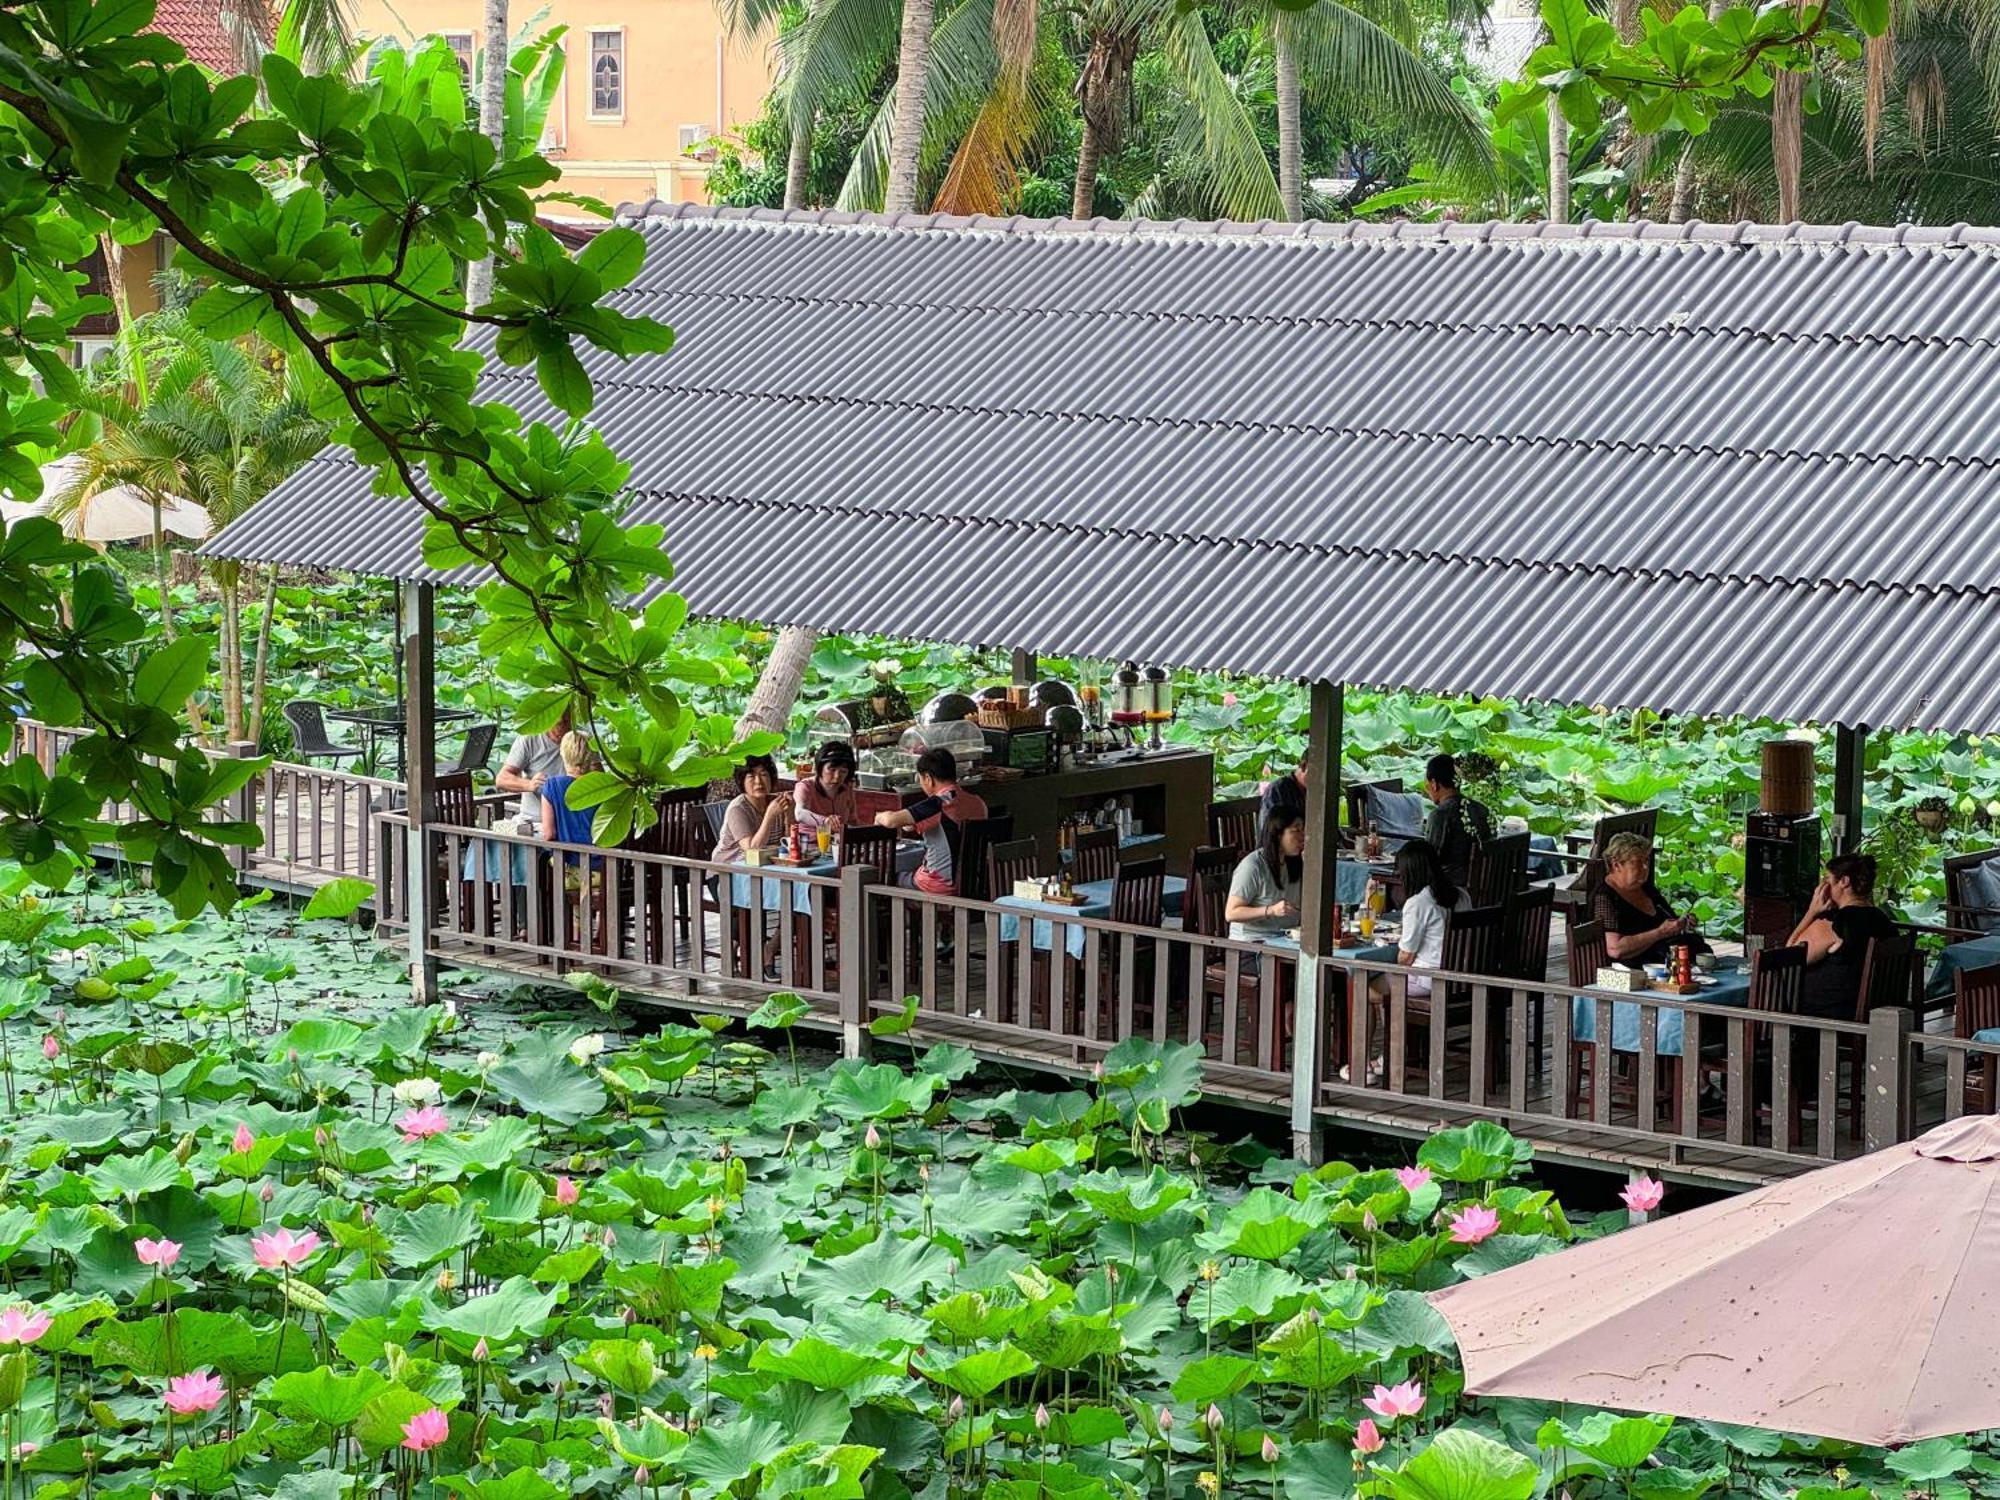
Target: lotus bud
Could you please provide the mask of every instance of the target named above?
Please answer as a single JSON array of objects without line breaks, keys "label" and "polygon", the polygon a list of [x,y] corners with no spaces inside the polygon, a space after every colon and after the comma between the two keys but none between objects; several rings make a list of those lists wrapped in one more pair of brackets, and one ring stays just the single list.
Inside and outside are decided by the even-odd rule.
[{"label": "lotus bud", "polygon": [[1200,1157],[1198,1148],[1191,1145],[1188,1152],[1188,1161],[1191,1166],[1199,1167],[1200,1163]]},{"label": "lotus bud", "polygon": [[602,1239],[603,1246],[608,1251],[616,1245],[616,1236],[613,1229],[607,1225],[604,1229]]},{"label": "lotus bud", "polygon": [[66,1006],[58,1006],[55,1015],[56,1024],[59,1026],[66,1024]]},{"label": "lotus bud", "polygon": [[1268,1464],[1274,1463],[1278,1460],[1279,1454],[1278,1446],[1271,1435],[1267,1433],[1263,1436],[1261,1451],[1261,1456],[1264,1462]]},{"label": "lotus bud", "polygon": [[42,1051],[45,1058],[50,1061],[56,1060],[60,1053],[60,1045],[54,1033],[47,1033],[44,1038],[42,1044]]},{"label": "lotus bud", "polygon": [[948,1406],[947,1413],[949,1420],[955,1423],[962,1418],[964,1411],[964,1402],[962,1396],[955,1394]]},{"label": "lotus bud", "polygon": [[636,1323],[638,1316],[636,1307],[629,1305],[623,1309],[621,1316],[624,1323],[628,1327]]},{"label": "lotus bud", "polygon": [[260,1202],[267,1205],[273,1201],[275,1194],[274,1186],[269,1179],[265,1179],[260,1188],[259,1194]]},{"label": "lotus bud", "polygon": [[1113,1287],[1119,1285],[1120,1276],[1117,1266],[1108,1264],[1106,1268],[1107,1284]]},{"label": "lotus bud", "polygon": [[477,1055],[476,1064],[482,1074],[490,1071],[499,1064],[500,1058],[498,1054],[490,1051],[482,1051]]},{"label": "lotus bud", "polygon": [[372,1203],[364,1203],[362,1207],[362,1221],[364,1225],[373,1227],[374,1219],[374,1209]]},{"label": "lotus bud", "polygon": [[317,1150],[324,1152],[328,1144],[328,1135],[324,1126],[316,1126],[314,1133],[314,1143]]},{"label": "lotus bud", "polygon": [[237,1154],[247,1154],[255,1147],[255,1137],[245,1122],[239,1122],[232,1136],[232,1147]]},{"label": "lotus bud", "polygon": [[177,1143],[174,1152],[174,1157],[179,1164],[185,1165],[191,1158],[194,1152],[196,1144],[194,1135],[190,1133],[184,1133]]},{"label": "lotus bud", "polygon": [[600,1415],[606,1418],[612,1418],[614,1410],[614,1399],[611,1393],[607,1392],[600,1395],[597,1402]]},{"label": "lotus bud", "polygon": [[475,1361],[482,1364],[488,1361],[490,1352],[488,1342],[485,1337],[480,1337],[473,1348],[472,1354]]},{"label": "lotus bud", "polygon": [[1364,1210],[1362,1225],[1365,1231],[1371,1234],[1377,1232],[1379,1226],[1376,1217],[1371,1210]]},{"label": "lotus bud", "polygon": [[643,1489],[650,1485],[652,1476],[648,1467],[642,1464],[637,1469],[634,1475],[634,1481],[637,1486]]},{"label": "lotus bud", "polygon": [[1320,1324],[1322,1320],[1322,1314],[1316,1306],[1309,1306],[1306,1310],[1306,1315],[1309,1322],[1314,1325]]},{"label": "lotus bud", "polygon": [[1046,1431],[1050,1421],[1050,1414],[1045,1403],[1038,1404],[1033,1418],[1035,1426],[1038,1431]]},{"label": "lotus bud", "polygon": [[719,1143],[718,1157],[720,1161],[726,1162],[732,1159],[734,1154],[732,1145],[729,1140],[725,1139]]},{"label": "lotus bud", "polygon": [[436,1286],[439,1291],[448,1294],[457,1286],[457,1278],[449,1266],[441,1268],[436,1278]]},{"label": "lotus bud", "polygon": [[1093,1064],[1092,1075],[1093,1079],[1101,1083],[1105,1075],[1105,1070],[1102,1062],[1099,1061]]},{"label": "lotus bud", "polygon": [[931,1179],[931,1172],[929,1163],[927,1161],[919,1164],[918,1174],[920,1181],[925,1184],[929,1183]]},{"label": "lotus bud", "polygon": [[866,1131],[864,1137],[864,1145],[871,1150],[879,1149],[881,1145],[881,1137],[875,1125],[871,1122]]},{"label": "lotus bud", "polygon": [[1171,1432],[1174,1425],[1174,1416],[1170,1407],[1163,1405],[1158,1409],[1157,1424],[1163,1435]]},{"label": "lotus bud", "polygon": [[1204,1418],[1205,1423],[1211,1433],[1219,1432],[1223,1424],[1223,1415],[1218,1405],[1212,1402],[1208,1408]]}]

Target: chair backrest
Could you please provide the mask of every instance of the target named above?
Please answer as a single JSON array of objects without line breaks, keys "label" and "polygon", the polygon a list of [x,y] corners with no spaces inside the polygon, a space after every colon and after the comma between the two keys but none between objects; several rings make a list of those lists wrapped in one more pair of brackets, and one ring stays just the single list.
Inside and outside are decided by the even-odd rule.
[{"label": "chair backrest", "polygon": [[896,830],[872,827],[859,827],[842,830],[839,864],[843,868],[856,866],[870,868],[883,883],[894,884],[897,878],[896,851],[899,840]]},{"label": "chair backrest", "polygon": [[1261,797],[1249,797],[1209,802],[1208,808],[1208,829],[1209,843],[1214,846],[1234,847],[1246,850],[1255,846],[1258,838],[1261,809]]},{"label": "chair backrest", "polygon": [[1486,975],[1496,974],[1502,924],[1502,911],[1496,907],[1472,907],[1446,913],[1441,968],[1453,972]]},{"label": "chair backrest", "polygon": [[2000,847],[1945,856],[1944,861],[1944,924],[1958,935],[1991,932],[2000,927],[2000,863]]},{"label": "chair backrest", "polygon": [[1953,975],[1956,1000],[1955,1013],[1955,1034],[1961,1038],[1969,1038],[1979,1032],[2000,1028],[2000,964],[1960,970]]},{"label": "chair backrest", "polygon": [[1240,849],[1199,845],[1190,852],[1183,903],[1183,927],[1190,935],[1221,936],[1228,928],[1225,915],[1227,892],[1235,867],[1242,857]]},{"label": "chair backrest", "polygon": [[993,845],[1010,840],[1013,832],[1013,819],[1010,813],[998,812],[981,819],[969,820],[960,825],[960,841],[954,867],[959,871],[959,894],[971,899],[986,900],[997,894],[988,887],[989,865],[987,855]]},{"label": "chair backrest", "polygon": [[487,767],[497,740],[498,724],[490,723],[473,724],[467,731],[459,755],[448,769],[454,772],[471,772],[483,770]]},{"label": "chair backrest", "polygon": [[436,821],[441,824],[470,827],[476,824],[474,797],[471,776],[466,771],[438,775],[434,784],[435,812]]},{"label": "chair backrest", "polygon": [[1603,924],[1593,920],[1571,923],[1568,932],[1568,958],[1569,982],[1572,987],[1583,988],[1595,983],[1597,972],[1609,963],[1606,933]]},{"label": "chair backrest", "polygon": [[1119,867],[1114,878],[1110,916],[1112,921],[1136,926],[1157,927],[1161,925],[1166,862],[1164,857],[1133,861]]},{"label": "chair backrest", "polygon": [[1763,948],[1753,955],[1747,1004],[1750,1009],[1781,1014],[1795,1014],[1799,1012],[1807,966],[1808,949],[1802,944]]},{"label": "chair backrest", "polygon": [[324,720],[324,704],[317,700],[294,698],[283,705],[282,712],[292,729],[295,753],[302,755],[325,754],[328,750],[344,748],[334,744],[329,737]]},{"label": "chair backrest", "polygon": [[1017,881],[1036,879],[1039,875],[1039,847],[1033,838],[998,841],[989,844],[986,860],[989,899],[1010,895]]},{"label": "chair backrest", "polygon": [[1592,859],[1602,861],[1606,849],[1613,838],[1624,833],[1635,833],[1652,843],[1656,836],[1658,809],[1646,808],[1629,812],[1605,816],[1597,820],[1594,828],[1590,855]]},{"label": "chair backrest", "polygon": [[1404,790],[1400,780],[1380,780],[1369,782],[1356,782],[1344,784],[1343,792],[1347,817],[1347,829],[1352,834],[1358,835],[1368,820],[1368,794],[1370,790],[1400,794]]},{"label": "chair backrest", "polygon": [[1474,907],[1501,905],[1510,895],[1526,886],[1530,835],[1526,831],[1489,838],[1474,848],[1466,881]]},{"label": "chair backrest", "polygon": [[644,831],[633,834],[625,846],[635,851],[684,858],[707,859],[713,850],[714,838],[708,835],[707,821],[701,810],[706,796],[705,787],[691,787],[672,790],[661,794],[655,801],[655,822]]},{"label": "chair backrest", "polygon": [[1500,969],[1508,977],[1536,984],[1546,980],[1555,896],[1553,887],[1545,885],[1535,888],[1519,889],[1509,893],[1502,904],[1503,928],[1500,943]]},{"label": "chair backrest", "polygon": [[1092,829],[1079,832],[1075,838],[1071,874],[1073,881],[1083,883],[1114,879],[1117,867],[1118,835],[1116,829]]},{"label": "chair backrest", "polygon": [[704,854],[712,852],[716,843],[721,839],[729,805],[727,800],[705,801],[701,806],[709,829],[709,848]]},{"label": "chair backrest", "polygon": [[1908,1005],[1912,997],[1912,978],[1915,962],[1915,938],[1906,932],[1893,937],[1872,939],[1864,963],[1856,1019],[1865,1021],[1874,1008]]}]

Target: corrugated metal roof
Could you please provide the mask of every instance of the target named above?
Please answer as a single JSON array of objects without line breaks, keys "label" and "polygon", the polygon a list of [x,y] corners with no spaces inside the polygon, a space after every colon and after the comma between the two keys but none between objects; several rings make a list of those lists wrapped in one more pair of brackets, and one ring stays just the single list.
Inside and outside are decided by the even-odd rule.
[{"label": "corrugated metal roof", "polygon": [[[2000,234],[1988,230],[1616,226],[1094,225],[653,207],[636,220],[651,242],[645,267],[619,304],[675,326],[675,351],[626,363],[592,354],[599,428],[632,468],[636,515],[666,522],[680,587],[698,613],[1294,675],[1712,712],[1979,729],[2000,728],[1999,632],[2000,508],[1989,497],[2000,440],[1984,423],[2000,387]],[[345,455],[324,455],[209,546],[219,554],[420,577],[414,508],[376,497]],[[528,372],[493,368],[483,391],[537,421],[553,417]]]}]

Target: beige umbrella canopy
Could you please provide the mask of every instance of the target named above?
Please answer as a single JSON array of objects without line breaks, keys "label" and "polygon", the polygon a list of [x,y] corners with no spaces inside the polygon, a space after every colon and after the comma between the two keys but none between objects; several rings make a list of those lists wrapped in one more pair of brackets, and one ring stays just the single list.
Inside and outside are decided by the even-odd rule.
[{"label": "beige umbrella canopy", "polygon": [[1470,1394],[1566,1401],[1750,1425],[1885,1446],[2000,1426],[2000,1118],[1984,1116],[1951,1122],[1916,1140],[1443,1290],[1430,1298],[1459,1339]]},{"label": "beige umbrella canopy", "polygon": [[[98,544],[150,539],[153,534],[152,504],[147,492],[131,484],[118,484],[81,499],[60,518],[63,530],[71,537]],[[10,524],[29,516],[48,515],[55,503],[73,491],[82,478],[83,462],[74,455],[66,455],[42,467],[43,495],[33,503],[0,498],[0,517]],[[161,530],[192,540],[205,539],[212,531],[212,521],[202,506],[177,496],[163,495],[160,508]]]}]

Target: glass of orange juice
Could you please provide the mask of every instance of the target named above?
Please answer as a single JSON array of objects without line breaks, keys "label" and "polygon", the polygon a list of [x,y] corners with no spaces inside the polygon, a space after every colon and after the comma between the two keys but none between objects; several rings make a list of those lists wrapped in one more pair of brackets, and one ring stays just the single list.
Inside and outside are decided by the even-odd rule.
[{"label": "glass of orange juice", "polygon": [[822,823],[817,826],[815,837],[818,851],[821,856],[827,855],[831,845],[831,830],[827,824]]}]

